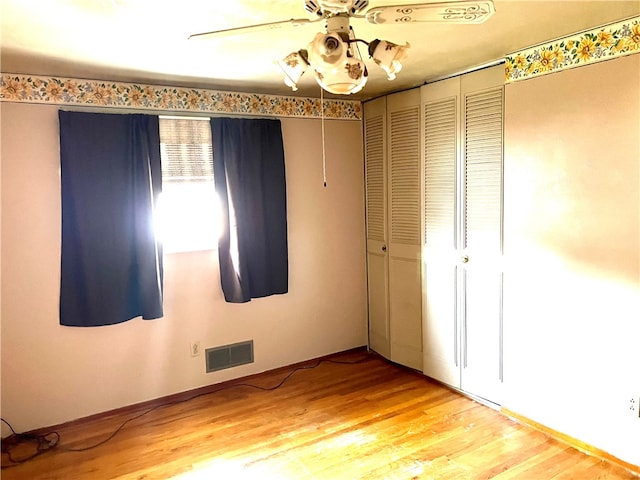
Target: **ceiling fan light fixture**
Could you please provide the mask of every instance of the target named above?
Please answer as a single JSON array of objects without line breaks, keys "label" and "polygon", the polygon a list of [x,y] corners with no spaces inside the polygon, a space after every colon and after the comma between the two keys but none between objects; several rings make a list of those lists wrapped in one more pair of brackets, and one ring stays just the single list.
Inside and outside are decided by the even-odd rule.
[{"label": "ceiling fan light fixture", "polygon": [[410,46],[409,42],[404,45],[399,45],[383,40],[376,39],[369,43],[369,54],[376,64],[380,66],[387,74],[388,80],[393,80],[396,78],[396,74],[401,70],[402,66],[401,61],[407,57],[407,51]]},{"label": "ceiling fan light fixture", "polygon": [[341,68],[327,72],[316,71],[316,80],[323,89],[331,93],[341,95],[354,94],[362,90],[366,83],[368,73],[365,65],[363,61],[353,57],[348,57]]},{"label": "ceiling fan light fixture", "polygon": [[284,82],[287,86],[291,87],[293,91],[297,91],[297,83],[305,72],[309,64],[308,61],[308,55],[306,50],[300,50],[291,53],[277,62],[278,65],[281,69],[284,75]]},{"label": "ceiling fan light fixture", "polygon": [[[223,29],[189,35],[189,39],[242,34],[290,26],[298,26],[325,21],[325,33],[317,33],[305,49],[290,54],[277,62],[285,76],[284,82],[295,91],[299,80],[307,68],[311,67],[319,84],[330,93],[344,94],[355,93],[362,89],[367,80],[367,72],[358,48],[359,43],[367,44],[369,56],[385,71],[389,80],[394,80],[411,45],[398,45],[388,41],[376,39],[370,42],[357,38],[350,24],[351,18],[364,19],[370,24],[378,25],[382,24],[397,25],[408,22],[440,22],[458,24],[481,24],[496,12],[492,0],[422,0],[425,2],[408,5],[386,5],[372,8],[361,14],[369,5],[369,0],[303,0],[305,11],[315,15],[315,19],[299,18]],[[363,72],[354,77],[350,76],[357,71]]]}]

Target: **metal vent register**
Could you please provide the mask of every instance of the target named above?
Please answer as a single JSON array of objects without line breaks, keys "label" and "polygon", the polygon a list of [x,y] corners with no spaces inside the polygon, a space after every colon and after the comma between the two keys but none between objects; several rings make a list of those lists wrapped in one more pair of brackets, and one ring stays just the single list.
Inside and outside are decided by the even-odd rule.
[{"label": "metal vent register", "polygon": [[205,350],[206,368],[207,373],[254,362],[253,344],[253,340],[233,344],[211,348]]}]

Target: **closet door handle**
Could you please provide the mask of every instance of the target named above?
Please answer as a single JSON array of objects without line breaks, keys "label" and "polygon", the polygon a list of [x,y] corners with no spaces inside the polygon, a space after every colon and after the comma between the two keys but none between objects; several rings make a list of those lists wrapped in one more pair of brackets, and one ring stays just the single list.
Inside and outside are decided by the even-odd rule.
[{"label": "closet door handle", "polygon": [[385,245],[384,244],[381,248],[382,251],[385,252],[387,251],[387,246]]},{"label": "closet door handle", "polygon": [[461,257],[462,264],[463,263],[468,263],[469,261],[469,256],[467,255],[465,255]]}]

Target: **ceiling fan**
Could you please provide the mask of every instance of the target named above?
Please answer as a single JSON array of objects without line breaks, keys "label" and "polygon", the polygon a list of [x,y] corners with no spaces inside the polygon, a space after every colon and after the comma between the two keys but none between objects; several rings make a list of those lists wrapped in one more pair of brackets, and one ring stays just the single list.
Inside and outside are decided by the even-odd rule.
[{"label": "ceiling fan", "polygon": [[285,76],[285,83],[295,91],[299,80],[309,67],[314,71],[316,80],[323,89],[333,94],[353,94],[361,90],[366,82],[368,73],[358,47],[359,42],[367,45],[369,57],[386,72],[388,79],[393,80],[402,67],[401,61],[406,57],[409,44],[400,45],[384,40],[376,39],[370,42],[356,38],[350,19],[363,19],[372,24],[380,25],[416,22],[438,22],[462,24],[477,24],[486,21],[495,11],[493,0],[453,0],[444,2],[381,6],[372,8],[362,13],[369,6],[369,0],[304,0],[304,9],[316,17],[311,19],[299,18],[193,34],[189,39],[253,33],[290,26],[300,26],[325,21],[325,33],[317,33],[305,48],[293,52],[277,62]]}]

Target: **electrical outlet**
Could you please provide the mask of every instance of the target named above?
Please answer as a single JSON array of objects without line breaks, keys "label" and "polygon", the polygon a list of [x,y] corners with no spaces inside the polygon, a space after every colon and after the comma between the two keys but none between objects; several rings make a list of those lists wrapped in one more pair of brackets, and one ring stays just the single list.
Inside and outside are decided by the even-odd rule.
[{"label": "electrical outlet", "polygon": [[196,342],[191,342],[190,347],[190,352],[192,357],[196,357],[200,355],[201,351],[200,342],[198,341],[194,341]]},{"label": "electrical outlet", "polygon": [[629,403],[629,407],[628,407],[630,415],[635,418],[640,418],[640,397],[631,397]]}]

